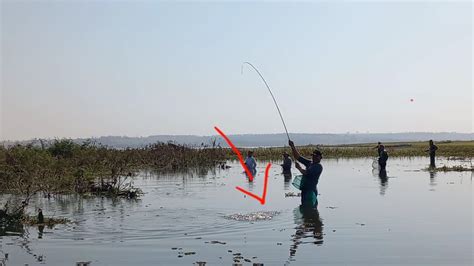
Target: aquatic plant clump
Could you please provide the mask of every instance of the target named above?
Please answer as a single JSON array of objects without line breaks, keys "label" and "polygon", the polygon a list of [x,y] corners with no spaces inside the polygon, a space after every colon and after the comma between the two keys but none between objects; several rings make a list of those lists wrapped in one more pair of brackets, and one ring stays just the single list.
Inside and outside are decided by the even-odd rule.
[{"label": "aquatic plant clump", "polygon": [[449,172],[474,172],[474,167],[465,167],[461,165],[456,165],[458,166],[445,166],[434,168],[429,168],[423,169],[426,171],[430,171]]},{"label": "aquatic plant clump", "polygon": [[32,226],[33,225],[41,225],[52,226],[60,224],[66,224],[71,222],[69,219],[60,217],[54,218],[56,217],[45,217],[43,223],[40,223],[37,216],[24,216],[22,220],[21,220],[23,224]]},{"label": "aquatic plant clump", "polygon": [[95,193],[132,198],[139,196],[142,192],[137,188],[133,187],[133,178],[138,171],[145,169],[153,169],[173,171],[195,167],[215,167],[223,162],[223,149],[214,144],[212,147],[195,148],[169,143],[158,143],[139,149],[131,149],[117,150],[87,142],[81,145],[75,143],[70,140],[58,140],[48,147],[29,145],[25,146],[17,145],[6,148],[0,146],[0,192],[5,192],[22,195],[33,195],[41,192],[49,197],[55,194],[74,193]]}]

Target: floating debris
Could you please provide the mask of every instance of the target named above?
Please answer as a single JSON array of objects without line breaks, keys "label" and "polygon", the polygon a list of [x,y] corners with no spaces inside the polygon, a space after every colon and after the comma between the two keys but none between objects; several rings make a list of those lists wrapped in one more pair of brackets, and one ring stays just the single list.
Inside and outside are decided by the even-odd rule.
[{"label": "floating debris", "polygon": [[195,252],[185,252],[184,255],[194,255],[197,253]]},{"label": "floating debris", "polygon": [[227,219],[239,221],[260,221],[269,220],[273,219],[274,216],[280,214],[280,212],[274,211],[261,211],[257,212],[254,212],[246,214],[243,214],[239,213],[226,216],[223,216]]},{"label": "floating debris", "polygon": [[226,243],[227,242],[216,241],[218,240],[214,240],[209,243],[214,244],[220,244],[225,245]]},{"label": "floating debris", "polygon": [[199,261],[195,263],[196,265],[201,266],[205,266],[206,264],[206,262]]},{"label": "floating debris", "polygon": [[336,209],[338,207],[329,206],[325,208],[333,209]]}]

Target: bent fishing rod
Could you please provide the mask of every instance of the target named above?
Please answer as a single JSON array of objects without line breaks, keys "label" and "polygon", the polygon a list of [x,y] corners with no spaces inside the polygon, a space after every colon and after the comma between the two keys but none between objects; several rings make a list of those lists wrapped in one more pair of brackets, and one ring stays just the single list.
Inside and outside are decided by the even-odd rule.
[{"label": "bent fishing rod", "polygon": [[287,128],[282,115],[280,111],[279,107],[273,94],[269,86],[264,78],[257,68],[254,66],[249,62],[243,62],[241,68],[241,72],[243,75],[243,68],[244,64],[247,64],[253,68],[258,74],[263,81],[267,88],[274,102],[280,117],[284,127],[286,133],[289,141],[290,139]]}]

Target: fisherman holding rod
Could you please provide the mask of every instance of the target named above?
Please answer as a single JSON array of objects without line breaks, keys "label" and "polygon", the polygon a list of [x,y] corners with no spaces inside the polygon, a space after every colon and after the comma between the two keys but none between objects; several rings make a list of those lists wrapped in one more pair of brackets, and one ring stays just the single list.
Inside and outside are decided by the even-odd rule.
[{"label": "fisherman holding rod", "polygon": [[[307,207],[311,207],[316,208],[318,204],[317,195],[318,195],[317,186],[320,176],[322,172],[323,168],[320,162],[322,158],[322,153],[317,149],[312,152],[312,160],[302,157],[296,148],[293,141],[289,140],[289,145],[291,148],[294,158],[299,161],[294,163],[296,167],[301,173],[303,175],[301,187],[301,202],[302,206]],[[302,164],[307,168],[304,169],[302,168],[298,162],[303,163]]]},{"label": "fisherman holding rod", "polygon": [[[307,207],[316,208],[318,204],[317,197],[318,193],[317,188],[318,181],[323,169],[320,163],[322,157],[322,153],[317,149],[313,151],[312,156],[312,160],[307,159],[301,156],[297,150],[294,144],[290,139],[287,128],[279,107],[273,94],[269,86],[263,76],[258,70],[255,66],[248,62],[243,62],[241,70],[243,74],[243,66],[246,64],[253,68],[257,73],[265,84],[274,102],[284,127],[286,134],[287,134],[289,146],[291,147],[294,158],[297,162],[295,162],[295,167],[303,174],[301,189],[301,203],[303,207]],[[299,162],[303,164],[307,169],[303,169],[298,163]]]}]

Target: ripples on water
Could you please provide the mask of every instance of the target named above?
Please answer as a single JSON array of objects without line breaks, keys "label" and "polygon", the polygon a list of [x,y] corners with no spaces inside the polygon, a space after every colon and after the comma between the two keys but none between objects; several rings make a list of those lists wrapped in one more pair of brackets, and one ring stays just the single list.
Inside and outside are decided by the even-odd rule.
[{"label": "ripples on water", "polygon": [[[229,265],[233,263],[264,263],[270,265],[358,264],[362,265],[405,264],[443,264],[472,265],[472,230],[471,219],[472,180],[471,173],[430,173],[418,170],[425,168],[426,158],[405,160],[390,159],[386,176],[372,170],[372,159],[340,160],[323,160],[324,169],[319,186],[319,210],[299,208],[298,192],[291,184],[291,179],[284,178],[275,163],[271,170],[268,187],[267,201],[264,205],[234,189],[239,186],[255,194],[262,194],[264,165],[262,161],[254,182],[248,183],[238,164],[230,164],[233,168],[206,173],[201,170],[189,173],[159,174],[146,173],[135,179],[135,184],[144,190],[145,194],[140,200],[109,199],[100,197],[82,198],[75,196],[65,196],[55,199],[38,198],[31,206],[31,212],[41,207],[46,216],[67,217],[76,223],[48,228],[31,227],[9,228],[0,232],[0,262],[9,265],[39,264],[54,265],[71,265],[78,261],[90,261],[92,265],[189,265],[193,263],[203,265]],[[457,163],[439,160],[439,165]]]}]

